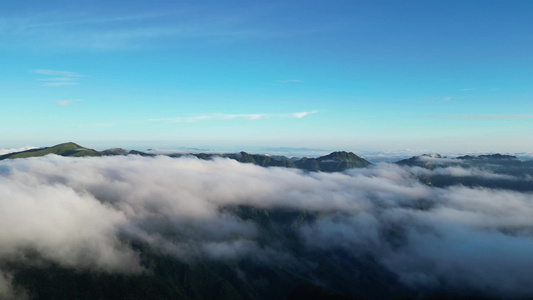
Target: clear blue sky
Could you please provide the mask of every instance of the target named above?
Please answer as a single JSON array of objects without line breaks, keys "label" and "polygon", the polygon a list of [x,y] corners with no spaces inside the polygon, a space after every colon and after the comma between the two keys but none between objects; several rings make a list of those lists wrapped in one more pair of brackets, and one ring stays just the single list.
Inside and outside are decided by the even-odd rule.
[{"label": "clear blue sky", "polygon": [[96,148],[115,146],[190,147],[227,147],[236,146],[307,147],[356,151],[370,150],[426,149],[434,151],[532,151],[533,144],[533,1],[304,1],[1,1],[0,9],[0,148],[49,145],[69,141]]}]

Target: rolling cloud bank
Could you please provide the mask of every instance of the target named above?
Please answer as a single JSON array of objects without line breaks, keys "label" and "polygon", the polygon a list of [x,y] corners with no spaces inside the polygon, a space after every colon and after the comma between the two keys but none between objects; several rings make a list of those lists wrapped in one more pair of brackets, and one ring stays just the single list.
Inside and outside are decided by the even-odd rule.
[{"label": "rolling cloud bank", "polygon": [[[110,274],[118,276],[151,276],[155,271],[144,252],[175,260],[188,266],[207,261],[224,266],[224,276],[233,278],[233,287],[243,298],[258,297],[269,287],[274,289],[277,281],[268,273],[273,270],[287,281],[302,283],[308,282],[333,290],[369,298],[397,298],[405,296],[422,296],[446,290],[457,294],[513,298],[533,297],[533,180],[530,174],[502,174],[481,168],[445,165],[431,169],[382,163],[368,168],[351,169],[342,173],[304,172],[296,169],[266,168],[222,158],[207,161],[189,157],[184,158],[125,156],[86,158],[67,158],[51,155],[44,157],[0,161],[0,295],[0,299],[31,298],[35,293],[24,279],[24,270],[45,268],[49,266],[94,274]],[[450,184],[435,184],[432,179],[442,182],[444,177]],[[481,184],[456,184],[462,180]],[[289,285],[279,293],[291,292]]]}]

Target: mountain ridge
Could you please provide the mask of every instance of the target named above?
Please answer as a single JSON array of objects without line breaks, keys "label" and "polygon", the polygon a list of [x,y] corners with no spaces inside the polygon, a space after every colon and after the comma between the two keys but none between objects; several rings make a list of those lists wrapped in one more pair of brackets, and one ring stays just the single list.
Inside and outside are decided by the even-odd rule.
[{"label": "mountain ridge", "polygon": [[84,147],[72,142],[68,142],[49,147],[39,148],[5,154],[0,156],[0,160],[9,159],[24,158],[44,156],[50,154],[54,154],[66,157],[83,157],[106,156],[136,155],[152,157],[159,155],[169,156],[175,158],[186,156],[192,156],[206,160],[217,157],[233,159],[242,163],[250,163],[264,167],[280,167],[300,169],[308,171],[339,172],[352,168],[363,168],[372,164],[366,160],[358,156],[352,152],[340,151],[333,152],[327,155],[316,158],[307,158],[295,159],[282,156],[272,156],[261,154],[251,154],[243,151],[236,153],[217,154],[207,153],[189,153],[157,154],[149,153],[136,150],[128,150],[121,148],[112,148],[100,151]]},{"label": "mountain ridge", "polygon": [[[319,157],[311,157],[291,158],[280,155],[253,154],[242,151],[234,153],[180,153],[158,154],[134,150],[129,150],[121,148],[111,148],[100,151],[81,146],[73,142],[67,142],[48,147],[37,148],[0,155],[0,160],[46,156],[44,155],[54,154],[66,157],[84,157],[136,155],[150,157],[161,155],[176,158],[187,156],[193,156],[199,159],[206,160],[218,157],[232,159],[242,163],[249,163],[264,167],[277,167],[292,168],[312,172],[340,172],[354,168],[365,168],[373,165],[372,163],[352,152],[342,151],[335,151]],[[467,155],[450,158],[437,154],[423,154],[398,161],[394,163],[401,166],[416,166],[429,169],[454,165],[478,165],[487,164],[523,166],[533,166],[533,160],[521,161],[516,156],[496,153],[495,154]]]},{"label": "mountain ridge", "polygon": [[408,166],[412,167],[415,166],[429,169],[433,169],[437,167],[444,167],[453,165],[466,166],[476,166],[488,164],[512,166],[517,166],[533,164],[533,160],[525,161],[519,160],[517,156],[496,153],[494,154],[470,155],[458,156],[454,158],[449,158],[445,156],[441,156],[440,154],[424,154],[397,161],[396,164],[402,166]]}]

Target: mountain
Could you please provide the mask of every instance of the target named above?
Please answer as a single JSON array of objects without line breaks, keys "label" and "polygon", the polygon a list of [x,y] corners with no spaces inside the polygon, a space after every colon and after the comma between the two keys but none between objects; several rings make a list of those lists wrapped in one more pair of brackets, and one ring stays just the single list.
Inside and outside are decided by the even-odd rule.
[{"label": "mountain", "polygon": [[456,157],[456,159],[462,160],[466,163],[467,162],[471,165],[489,164],[493,164],[503,166],[522,166],[524,163],[515,156],[509,155],[504,155],[497,153],[496,154],[486,155],[473,156],[469,155]]},{"label": "mountain", "polygon": [[157,156],[155,154],[147,153],[135,150],[130,150],[128,153],[128,155],[137,155],[151,157]]},{"label": "mountain", "polygon": [[[277,167],[294,168],[314,172],[341,172],[353,168],[364,168],[373,164],[351,152],[341,151],[333,152],[327,155],[315,158],[290,158],[278,155],[251,154],[243,151],[236,153],[183,153],[159,154],[175,158],[186,156],[193,156],[199,159],[208,160],[217,157],[233,159],[242,163],[249,163],[264,167]],[[439,167],[448,167],[452,166],[465,167],[490,168],[497,173],[512,175],[521,175],[530,174],[533,167],[533,160],[527,161],[521,161],[515,156],[496,153],[487,155],[467,155],[454,158],[447,158],[438,154],[425,154],[398,161],[395,163],[402,166],[415,166],[432,170]],[[28,150],[1,155],[0,160],[9,159],[35,157],[53,154],[69,157],[113,156],[120,155],[137,155],[151,157],[157,156],[157,154],[149,153],[136,150],[128,150],[121,148],[115,148],[99,151],[81,146],[73,142],[69,142],[49,147]]]},{"label": "mountain", "polygon": [[409,166],[411,167],[416,166],[431,169],[435,168],[437,166],[441,166],[445,164],[445,160],[442,159],[446,157],[444,157],[439,154],[424,154],[420,156],[414,156],[410,158],[401,160],[396,162],[396,164],[404,166]]},{"label": "mountain", "polygon": [[410,158],[395,162],[399,165],[410,166],[416,166],[431,169],[438,167],[443,167],[452,165],[465,167],[494,165],[503,166],[521,166],[529,164],[531,162],[523,162],[515,156],[496,153],[497,154],[481,155],[471,155],[459,156],[455,158],[448,158],[444,157],[439,154],[424,154],[420,156],[414,156]]},{"label": "mountain", "polygon": [[[296,168],[311,171],[334,172],[341,172],[347,169],[354,168],[363,168],[372,164],[351,152],[339,151],[341,152],[334,152],[328,155],[316,158],[291,159],[287,157],[278,155],[274,156],[259,154],[250,154],[245,152],[221,154],[203,153],[180,153],[166,154],[167,156],[176,158],[184,156],[193,156],[205,160],[211,159],[218,157],[233,159],[242,163],[250,163],[264,167],[275,167]],[[101,151],[86,148],[74,143],[70,142],[50,147],[28,150],[20,152],[12,153],[0,156],[0,160],[7,159],[24,158],[42,156],[50,154],[55,154],[63,156],[81,157],[88,156],[106,156],[129,155],[136,155],[153,157],[155,154],[134,150],[128,150],[120,148],[113,148]]]},{"label": "mountain", "polygon": [[111,148],[99,152],[103,156],[119,156],[134,155],[147,156],[152,157],[157,155],[153,154],[139,151],[135,150],[128,150],[121,148]]},{"label": "mountain", "polygon": [[529,161],[524,161],[523,164],[525,166],[533,167],[533,160],[527,160]]},{"label": "mountain", "polygon": [[[477,187],[496,188],[527,192],[533,192],[533,187],[529,178],[533,177],[533,161],[521,161],[516,156],[497,154],[486,155],[467,155],[454,158],[448,158],[437,155],[426,155],[416,156],[396,162],[400,166],[418,167],[430,170],[441,169],[435,172],[421,172],[418,179],[425,184],[437,187],[445,187],[455,185],[461,185],[471,187]],[[490,176],[481,176],[481,171],[492,175]]]},{"label": "mountain", "polygon": [[[371,165],[371,163],[351,152],[342,152],[334,152],[328,155],[316,158],[309,158],[293,159],[283,156],[272,156],[260,154],[250,154],[246,152],[223,154],[209,154],[203,153],[193,154],[185,154],[195,156],[200,159],[211,159],[215,157],[220,157],[233,159],[243,163],[250,163],[265,167],[276,167],[295,168],[309,171],[336,172],[341,172],[347,169],[354,168],[363,168]],[[171,154],[170,157],[180,157],[186,155],[184,154]]]},{"label": "mountain", "polygon": [[103,155],[106,156],[125,155],[128,155],[129,151],[125,149],[121,148],[110,148],[112,149],[107,149],[103,151],[99,152]]},{"label": "mountain", "polygon": [[347,169],[354,168],[363,168],[371,165],[371,163],[360,157],[351,152],[339,151],[341,152],[334,152],[328,155],[315,158],[303,158],[294,162],[298,168],[303,169],[310,171],[337,172],[343,171]]},{"label": "mountain", "polygon": [[371,163],[360,157],[351,152],[339,151],[341,152],[334,152],[328,155],[320,157],[316,159],[320,167],[320,171],[331,172],[335,172],[344,170],[352,168],[363,168],[371,165]]},{"label": "mountain", "polygon": [[485,155],[473,156],[469,155],[461,156],[457,157],[457,159],[470,160],[517,160],[519,159],[515,156],[509,155],[504,155],[497,153],[495,154]]},{"label": "mountain", "polygon": [[266,167],[279,167],[294,168],[298,168],[295,164],[286,158],[276,157],[272,157],[267,155],[255,154],[249,154],[245,152],[241,152],[237,154],[226,155],[223,157],[234,159],[240,162],[246,163],[250,163],[261,166]]},{"label": "mountain", "polygon": [[79,157],[96,156],[100,156],[103,154],[95,150],[83,147],[75,143],[69,142],[67,143],[59,144],[55,146],[28,150],[19,152],[11,153],[0,156],[0,160],[7,159],[23,158],[44,156],[50,154],[54,154],[67,157]]}]

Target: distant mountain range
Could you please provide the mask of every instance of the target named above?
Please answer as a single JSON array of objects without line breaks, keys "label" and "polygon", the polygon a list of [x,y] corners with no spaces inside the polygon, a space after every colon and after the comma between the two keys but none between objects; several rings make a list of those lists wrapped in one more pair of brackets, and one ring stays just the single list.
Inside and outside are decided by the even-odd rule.
[{"label": "distant mountain range", "polygon": [[396,164],[406,166],[416,166],[431,169],[439,167],[453,166],[472,167],[478,167],[482,165],[505,166],[509,167],[513,166],[517,167],[526,166],[533,166],[533,160],[526,161],[522,161],[515,156],[509,155],[503,155],[496,153],[498,154],[482,155],[475,156],[471,155],[460,156],[453,158],[444,157],[439,154],[425,154],[420,156],[416,156],[396,162]]},{"label": "distant mountain range", "polygon": [[[244,163],[250,163],[265,167],[278,167],[295,168],[310,171],[337,172],[352,168],[362,168],[371,165],[371,163],[351,152],[340,151],[316,158],[290,158],[283,156],[272,156],[260,154],[250,154],[245,152],[221,154],[205,153],[183,153],[163,154],[171,157],[194,156],[200,159],[211,159],[217,157],[229,158]],[[54,146],[11,153],[0,156],[0,160],[44,156],[50,154],[54,154],[67,157],[83,157],[106,156],[129,155],[152,156],[157,156],[155,154],[134,150],[128,150],[120,148],[113,148],[101,151],[98,151],[84,147],[72,142],[68,142]]]},{"label": "distant mountain range", "polygon": [[[340,172],[353,168],[364,168],[373,164],[351,152],[339,151],[315,158],[304,157],[300,158],[277,155],[251,154],[243,151],[236,153],[183,153],[157,154],[135,150],[128,150],[121,148],[115,148],[99,151],[81,146],[72,142],[68,142],[49,147],[28,150],[1,155],[0,160],[44,156],[50,154],[54,154],[66,157],[85,157],[130,155],[151,156],[164,155],[175,158],[186,156],[192,156],[206,160],[218,157],[233,159],[243,163],[250,163],[265,167],[278,167],[293,168],[316,172]],[[527,161],[521,161],[516,156],[497,154],[475,156],[471,155],[459,156],[455,158],[447,158],[437,154],[426,154],[419,156],[415,156],[395,162],[402,166],[414,166],[432,169],[439,167],[454,166],[468,167],[486,165],[493,165],[511,167],[533,167],[533,160]]]}]

